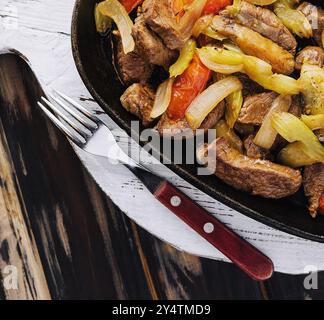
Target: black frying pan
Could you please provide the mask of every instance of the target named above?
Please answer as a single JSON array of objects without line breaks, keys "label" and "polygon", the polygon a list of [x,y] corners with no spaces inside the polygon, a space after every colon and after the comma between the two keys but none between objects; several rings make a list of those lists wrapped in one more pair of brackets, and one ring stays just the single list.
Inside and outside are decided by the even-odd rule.
[{"label": "black frying pan", "polygon": [[[77,0],[75,5],[72,23],[72,48],[76,66],[86,86],[94,98],[113,120],[130,134],[131,130],[131,121],[137,119],[122,108],[119,99],[125,89],[117,79],[111,60],[111,48],[109,39],[101,36],[96,32],[93,12],[96,0]],[[173,165],[169,167],[175,172],[201,190],[232,208],[250,217],[273,227],[304,238],[324,243],[324,215],[314,220],[310,217],[307,208],[307,203],[302,191],[289,198],[278,200],[273,200],[252,196],[244,192],[239,191],[227,185],[214,176],[196,176],[196,166],[190,165]],[[320,0],[311,2],[319,4]]]}]

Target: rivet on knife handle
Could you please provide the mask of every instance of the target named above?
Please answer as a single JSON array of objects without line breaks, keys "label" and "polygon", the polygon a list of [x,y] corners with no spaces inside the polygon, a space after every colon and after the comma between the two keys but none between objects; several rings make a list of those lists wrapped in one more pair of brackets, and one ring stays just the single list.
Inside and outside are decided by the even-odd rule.
[{"label": "rivet on knife handle", "polygon": [[259,281],[268,279],[272,276],[274,269],[272,261],[253,246],[245,240],[232,231],[184,194],[165,180],[153,195],[162,203],[210,243],[220,251],[252,278]]}]

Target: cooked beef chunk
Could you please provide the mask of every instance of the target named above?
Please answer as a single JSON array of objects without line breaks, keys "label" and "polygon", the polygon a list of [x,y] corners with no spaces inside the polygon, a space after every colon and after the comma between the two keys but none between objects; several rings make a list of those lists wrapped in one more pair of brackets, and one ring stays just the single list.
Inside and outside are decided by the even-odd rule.
[{"label": "cooked beef chunk", "polygon": [[225,111],[225,107],[226,105],[224,100],[218,104],[208,115],[203,122],[200,127],[200,129],[209,129],[214,127],[217,123],[224,115]]},{"label": "cooked beef chunk", "polygon": [[302,102],[302,98],[300,94],[292,97],[292,103],[288,111],[290,113],[294,115],[299,118],[301,117],[303,106]]},{"label": "cooked beef chunk", "polygon": [[261,125],[265,116],[268,112],[271,106],[274,101],[278,96],[278,94],[273,92],[264,93],[253,95],[246,98],[243,105],[240,113],[238,118],[238,122],[244,124],[257,125]]},{"label": "cooked beef chunk", "polygon": [[300,171],[287,167],[273,163],[267,160],[253,159],[239,153],[236,149],[232,148],[224,138],[219,138],[211,144],[201,149],[198,153],[198,160],[203,163],[206,159],[209,151],[217,156],[209,161],[216,161],[208,166],[215,166],[216,170],[215,173],[221,180],[237,189],[247,191],[253,195],[257,195],[269,198],[284,198],[297,192],[301,185],[302,179]]},{"label": "cooked beef chunk", "polygon": [[259,93],[260,93],[264,92],[264,88],[257,83],[250,79],[246,74],[240,73],[235,73],[234,76],[238,77],[241,82],[243,85],[243,96],[245,97]]},{"label": "cooked beef chunk", "polygon": [[235,131],[239,133],[238,134],[244,137],[246,137],[252,134],[254,134],[255,130],[255,127],[253,125],[245,124],[237,122],[236,122],[234,126]]},{"label": "cooked beef chunk", "polygon": [[[195,22],[195,19],[191,19],[188,15],[187,18],[183,17],[184,21],[179,22],[173,11],[173,0],[144,0],[142,7],[143,13],[144,18],[147,25],[157,34],[161,37],[165,45],[172,50],[181,49],[185,43],[191,36],[191,32]],[[195,13],[197,20],[202,12],[201,11],[196,10]]]},{"label": "cooked beef chunk", "polygon": [[117,50],[116,54],[117,60],[117,67],[122,81],[126,84],[137,82],[143,83],[147,83],[152,74],[153,70],[153,65],[149,63],[142,57],[135,52],[131,52],[127,54],[124,53],[122,44],[119,36],[117,36]]},{"label": "cooked beef chunk", "polygon": [[150,27],[153,31],[159,35],[168,48],[172,49],[172,50],[181,48],[184,44],[187,39],[174,27],[176,23],[175,16],[172,7],[172,0],[145,0],[142,6],[143,14],[145,21]]},{"label": "cooked beef chunk", "polygon": [[320,141],[320,142],[324,143],[324,129],[318,129],[320,130],[316,130],[315,133],[318,138]]},{"label": "cooked beef chunk", "polygon": [[123,95],[120,98],[122,106],[128,111],[143,120],[143,125],[148,125],[152,120],[150,116],[154,102],[155,96],[154,92],[149,86],[137,83],[127,88]]},{"label": "cooked beef chunk", "polygon": [[239,5],[232,9],[229,7],[221,12],[223,16],[234,19],[236,22],[241,24],[257,32],[276,43],[288,51],[294,56],[296,52],[297,42],[294,37],[291,33],[284,25],[278,17],[271,11],[262,7],[258,7],[245,1],[240,1]]},{"label": "cooked beef chunk", "polygon": [[160,37],[151,30],[146,25],[143,16],[139,11],[139,14],[132,29],[132,34],[134,38],[136,45],[136,52],[147,61],[152,64],[161,66],[168,69],[171,64],[174,63],[178,56],[178,52],[174,50],[171,50],[164,45]]},{"label": "cooked beef chunk", "polygon": [[265,148],[260,147],[253,142],[254,136],[255,135],[249,135],[244,141],[245,155],[250,158],[259,159],[265,159],[272,160],[272,156],[269,150],[263,149]]},{"label": "cooked beef chunk", "polygon": [[164,113],[158,123],[156,127],[156,129],[160,134],[174,136],[178,135],[190,129],[190,127],[188,123],[184,117],[184,119],[176,120],[170,119],[167,114],[168,113]]},{"label": "cooked beef chunk", "polygon": [[[156,127],[160,134],[165,133],[163,134],[170,135],[177,135],[185,131],[187,129],[191,129],[186,119],[175,120],[169,119],[166,112],[161,118]],[[223,117],[225,110],[225,101],[222,101],[210,112],[201,125],[199,129],[204,129],[206,130],[214,127],[219,120]]]},{"label": "cooked beef chunk", "polygon": [[293,72],[295,63],[293,55],[279,45],[258,33],[248,28],[237,23],[231,19],[216,14],[213,19],[211,26],[212,29],[228,37],[239,46],[244,53],[250,55],[255,56],[271,64],[273,71],[277,73],[290,74]]},{"label": "cooked beef chunk", "polygon": [[295,67],[297,70],[301,70],[303,64],[306,63],[316,65],[322,68],[324,67],[324,51],[322,48],[315,46],[308,46],[301,50],[296,59]]},{"label": "cooked beef chunk", "polygon": [[324,30],[324,10],[319,7],[307,2],[303,2],[298,8],[306,17],[310,23],[313,29],[313,34],[316,41],[318,45],[322,47],[322,33]]},{"label": "cooked beef chunk", "polygon": [[305,194],[309,200],[309,209],[311,216],[315,218],[318,214],[319,204],[320,197],[324,194],[324,164],[313,164],[315,165],[306,166],[304,170],[303,178],[303,182]]}]

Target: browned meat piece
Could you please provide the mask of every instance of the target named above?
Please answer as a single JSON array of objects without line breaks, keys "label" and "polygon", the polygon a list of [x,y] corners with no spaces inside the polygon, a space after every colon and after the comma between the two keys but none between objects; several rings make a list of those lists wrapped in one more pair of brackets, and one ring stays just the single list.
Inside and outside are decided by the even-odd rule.
[{"label": "browned meat piece", "polygon": [[124,53],[121,41],[119,36],[116,37],[117,45],[117,50],[116,54],[117,60],[117,67],[122,81],[126,84],[137,82],[143,83],[147,83],[152,74],[153,70],[153,65],[149,63],[144,58],[140,56],[134,51],[127,54]]},{"label": "browned meat piece", "polygon": [[120,98],[122,106],[128,111],[143,120],[143,125],[148,125],[152,120],[150,116],[154,102],[155,96],[154,92],[149,86],[137,83],[127,88],[123,95]]},{"label": "browned meat piece", "polygon": [[234,76],[238,77],[241,82],[243,85],[243,95],[244,97],[264,92],[264,88],[255,82],[251,80],[248,76],[242,73],[235,73]]},{"label": "browned meat piece", "polygon": [[[143,14],[145,21],[152,30],[161,37],[166,46],[172,50],[181,48],[191,35],[191,30],[193,26],[195,21],[188,22],[186,32],[180,30],[176,26],[177,22],[173,10],[172,6],[173,0],[145,0],[142,6]],[[188,24],[192,22],[192,26]]]},{"label": "browned meat piece", "polygon": [[320,142],[324,143],[324,129],[318,129],[320,130],[316,130],[315,133],[318,138],[320,141]]},{"label": "browned meat piece", "polygon": [[255,130],[255,127],[253,125],[245,124],[237,122],[236,122],[234,126],[235,131],[237,131],[241,136],[246,137],[252,134],[254,134]]},{"label": "browned meat piece", "polygon": [[309,64],[317,65],[322,68],[324,67],[324,51],[322,48],[315,46],[308,46],[301,50],[296,59],[295,67],[297,70],[301,70],[302,65],[305,63],[311,63]]},{"label": "browned meat piece", "polygon": [[168,69],[171,64],[174,63],[178,56],[178,52],[174,50],[171,50],[164,45],[160,37],[148,28],[145,23],[143,16],[139,13],[138,17],[136,18],[135,23],[132,29],[132,34],[134,38],[136,45],[136,51],[140,56],[145,58],[145,60],[154,65],[158,65]]},{"label": "browned meat piece", "polygon": [[226,107],[225,101],[223,101],[217,105],[208,115],[203,122],[200,127],[200,129],[209,129],[214,127],[220,119],[224,116],[225,110],[225,105]]},{"label": "browned meat piece", "polygon": [[296,117],[300,118],[300,117],[302,113],[302,107],[303,109],[302,103],[302,99],[301,95],[296,95],[292,97],[292,103],[290,107],[288,112],[296,116]]},{"label": "browned meat piece", "polygon": [[238,122],[244,124],[257,125],[261,125],[265,116],[268,112],[271,106],[274,101],[278,96],[278,94],[271,92],[267,92],[265,93],[258,94],[251,96],[247,97],[245,100],[238,118]]},{"label": "browned meat piece", "polygon": [[240,47],[240,48],[245,54],[257,57],[271,64],[272,68],[275,73],[290,74],[293,72],[295,63],[293,55],[283,48],[271,40],[252,30],[235,22],[231,19],[219,15],[215,15],[212,21],[211,28],[220,33],[228,37]]},{"label": "browned meat piece", "polygon": [[312,4],[307,2],[303,2],[298,8],[306,17],[310,23],[313,29],[313,34],[315,39],[318,44],[318,45],[322,47],[322,33],[324,30],[324,10]]},{"label": "browned meat piece", "polygon": [[265,148],[260,147],[253,142],[254,136],[255,135],[249,135],[244,141],[244,143],[245,153],[247,157],[257,159],[265,159],[272,160],[272,156],[269,150],[263,149]]},{"label": "browned meat piece", "polygon": [[294,37],[291,33],[283,24],[279,18],[271,11],[262,7],[258,7],[245,1],[240,1],[239,4],[234,7],[231,6],[221,12],[221,15],[234,19],[238,23],[247,27],[257,32],[276,43],[288,51],[294,56],[296,52],[297,42]]},{"label": "browned meat piece", "polygon": [[[161,118],[158,123],[156,127],[157,130],[160,134],[171,135],[175,136],[180,134],[187,130],[187,129],[191,131],[190,127],[185,118],[178,120],[173,120],[168,117],[166,112]],[[210,112],[201,125],[199,129],[209,129],[214,127],[219,120],[223,117],[225,110],[225,101],[223,101],[219,104]]]},{"label": "browned meat piece", "polygon": [[208,152],[213,152],[209,154],[215,154],[216,149],[216,158],[210,160],[215,162],[208,165],[211,167],[215,165],[216,170],[215,173],[221,180],[237,189],[246,191],[254,195],[258,195],[267,198],[284,198],[297,192],[301,185],[302,179],[300,171],[284,166],[273,163],[267,160],[252,159],[242,154],[230,146],[228,142],[223,138],[219,138],[211,144],[201,149],[198,153],[198,160],[203,163],[207,156]]},{"label": "browned meat piece", "polygon": [[304,170],[303,178],[303,182],[305,194],[309,200],[309,209],[311,216],[315,218],[317,216],[319,207],[319,201],[321,197],[324,193],[324,164],[313,164],[315,165],[306,166]]}]

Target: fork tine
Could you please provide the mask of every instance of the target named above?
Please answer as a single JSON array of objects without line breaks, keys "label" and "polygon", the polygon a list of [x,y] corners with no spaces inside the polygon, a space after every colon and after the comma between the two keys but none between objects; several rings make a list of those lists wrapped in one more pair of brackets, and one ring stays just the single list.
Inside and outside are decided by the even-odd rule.
[{"label": "fork tine", "polygon": [[85,145],[86,141],[83,137],[84,141],[83,141],[74,133],[65,125],[50,112],[42,103],[38,102],[37,103],[38,105],[53,123],[66,135],[75,143],[79,146],[81,147]]},{"label": "fork tine", "polygon": [[96,130],[98,127],[97,123],[96,123],[92,120],[88,118],[83,117],[79,114],[75,112],[72,108],[72,107],[66,105],[63,101],[64,100],[59,99],[52,94],[48,93],[47,95],[52,99],[60,106],[66,111],[70,114],[82,124],[92,131],[92,130]]},{"label": "fork tine", "polygon": [[92,121],[97,122],[98,120],[97,116],[88,110],[87,109],[76,102],[69,97],[59,91],[55,89],[53,89],[59,96],[71,104],[77,109],[92,120]]},{"label": "fork tine", "polygon": [[92,131],[90,135],[87,131],[89,129],[82,124],[81,124],[78,126],[75,121],[72,120],[63,113],[54,105],[44,97],[41,97],[41,100],[43,100],[47,106],[51,109],[58,115],[63,119],[75,130],[82,136],[85,138],[91,136],[92,133]]}]

